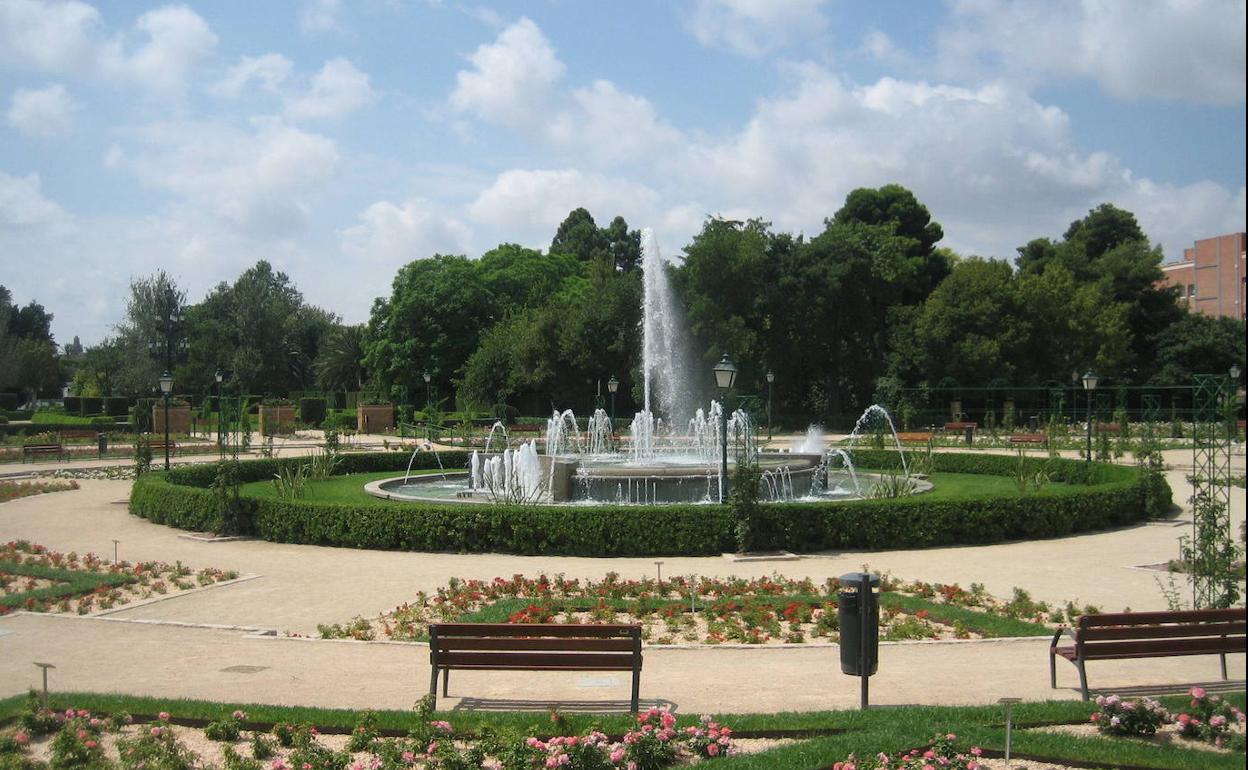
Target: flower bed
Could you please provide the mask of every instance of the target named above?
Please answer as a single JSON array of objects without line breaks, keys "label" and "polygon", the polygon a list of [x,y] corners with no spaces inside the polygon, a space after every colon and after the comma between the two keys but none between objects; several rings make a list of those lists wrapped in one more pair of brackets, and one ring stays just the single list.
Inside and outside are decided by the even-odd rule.
[{"label": "flower bed", "polygon": [[[754,579],[675,576],[660,583],[650,579],[623,581],[613,572],[598,582],[553,576],[499,578],[489,581],[454,579],[431,595],[420,591],[414,599],[375,619],[357,618],[347,623],[317,626],[322,638],[425,640],[430,622],[587,623],[641,622],[643,639],[649,644],[797,644],[813,641],[839,641],[838,601],[839,581],[832,578],[817,586],[811,579],[791,579],[778,575]],[[906,583],[882,576],[880,639],[888,641],[1046,635],[1066,614],[1032,600],[1020,589],[1009,603],[987,595],[981,586],[936,585],[920,582]]]},{"label": "flower bed", "polygon": [[[704,716],[698,723],[681,728],[670,710],[651,709],[638,716],[632,728],[616,739],[594,729],[580,734],[545,736],[494,733],[474,736],[457,733],[451,722],[433,719],[423,704],[417,704],[420,721],[405,738],[382,738],[370,711],[363,713],[350,736],[322,736],[313,725],[280,723],[267,732],[243,729],[247,714],[239,710],[215,720],[202,729],[172,725],[170,714],[161,712],[154,721],[138,725],[126,714],[104,715],[72,708],[56,712],[40,708],[33,694],[14,731],[0,736],[0,767],[108,770],[114,766],[126,770],[195,770],[221,767],[227,770],[465,770],[476,768],[515,770],[544,767],[571,770],[655,770],[696,761],[703,762],[776,745],[776,741],[736,741],[731,728]],[[560,728],[558,714],[552,714],[552,728]]]},{"label": "flower bed", "polygon": [[0,481],[0,503],[29,496],[78,489],[79,485],[73,481]]},{"label": "flower bed", "polygon": [[38,612],[72,612],[83,615],[106,610],[138,600],[185,591],[239,577],[235,572],[206,568],[195,571],[179,563],[172,565],[161,562],[107,562],[90,553],[81,556],[73,552],[63,554],[26,541],[11,541],[0,547],[0,616],[18,610]]}]

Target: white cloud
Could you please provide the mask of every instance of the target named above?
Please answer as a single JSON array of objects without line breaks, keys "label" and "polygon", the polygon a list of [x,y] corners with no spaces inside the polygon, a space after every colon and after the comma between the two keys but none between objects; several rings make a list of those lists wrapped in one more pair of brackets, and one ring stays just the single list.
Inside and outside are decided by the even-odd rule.
[{"label": "white cloud", "polygon": [[304,131],[274,119],[255,119],[249,131],[217,124],[177,123],[152,125],[142,132],[143,143],[135,151],[108,152],[113,167],[133,172],[144,185],[173,192],[190,204],[243,229],[250,236],[265,238],[286,237],[306,226],[311,203],[318,188],[332,176],[340,159],[334,143],[326,137]]},{"label": "white cloud", "polygon": [[334,30],[338,28],[338,14],[341,9],[341,0],[309,0],[304,4],[299,16],[301,29],[306,33],[316,33]]},{"label": "white cloud", "polygon": [[31,136],[44,137],[64,135],[72,130],[75,115],[81,108],[62,84],[55,84],[44,89],[36,90],[18,89],[11,99],[6,115],[8,122],[21,133]]},{"label": "white cloud", "polygon": [[253,82],[262,90],[271,93],[277,93],[282,85],[290,78],[293,70],[293,63],[285,56],[275,53],[269,53],[258,57],[242,56],[237,64],[230,68],[222,79],[209,88],[216,95],[238,98]]},{"label": "white cloud", "polygon": [[686,21],[686,26],[699,42],[705,46],[726,49],[745,56],[756,57],[778,50],[798,40],[818,35],[826,28],[826,21],[820,9],[825,0],[697,0]]},{"label": "white cloud", "polygon": [[952,5],[952,20],[941,29],[937,38],[944,72],[974,76],[985,71],[1004,73],[1023,83],[1069,78],[1086,78],[1095,81],[1107,94],[1124,99],[1158,99],[1221,104],[1242,104],[1245,99],[1245,38],[1246,6],[1242,0],[1159,0],[1142,5],[1134,0],[1061,0],[1037,3],[1026,0],[962,0]]},{"label": "white cloud", "polygon": [[494,43],[481,45],[469,58],[473,68],[456,73],[456,87],[449,98],[453,109],[513,127],[536,125],[544,119],[544,108],[552,87],[564,74],[566,67],[556,56],[548,40],[535,23],[526,18],[522,18],[502,31]]},{"label": "white cloud", "polygon": [[398,266],[413,260],[427,258],[437,253],[465,253],[470,236],[468,228],[438,204],[422,198],[412,198],[398,205],[388,201],[377,201],[358,214],[359,224],[338,231],[344,252],[360,260]]},{"label": "white cloud", "polygon": [[98,58],[101,31],[100,15],[94,7],[76,0],[44,2],[36,0],[5,0],[0,6],[0,56],[12,63],[38,71],[62,73],[87,71]]},{"label": "white cloud", "polygon": [[631,222],[645,222],[657,209],[661,197],[656,191],[644,185],[601,175],[584,173],[576,169],[512,169],[499,174],[491,186],[480,193],[468,207],[468,213],[475,220],[493,226],[503,232],[515,234],[508,237],[534,244],[544,243],[570,211],[578,207],[583,207],[602,216],[620,214]]},{"label": "white cloud", "polygon": [[343,58],[335,58],[326,62],[322,68],[312,79],[309,89],[304,93],[287,98],[285,109],[286,116],[296,120],[341,117],[372,103],[377,97],[369,82],[369,76],[355,67],[351,62]]},{"label": "white cloud", "polygon": [[60,229],[70,224],[70,218],[59,205],[42,195],[40,176],[32,173],[24,177],[15,177],[0,170],[0,233],[9,234],[17,232]]},{"label": "white cloud", "polygon": [[574,90],[571,94],[571,105],[559,112],[543,128],[547,138],[555,144],[574,151],[582,158],[588,156],[607,165],[639,160],[661,151],[663,147],[676,141],[680,135],[674,128],[659,119],[652,104],[644,98],[621,91],[610,81],[598,80],[590,88]]},{"label": "white cloud", "polygon": [[181,89],[191,71],[216,48],[217,38],[205,20],[186,5],[168,5],[143,13],[133,25],[141,43],[136,47],[127,41],[127,36],[106,31],[95,7],[73,0],[58,0],[42,3],[31,0],[5,0],[0,6],[0,56],[23,68],[52,73],[106,78],[135,83],[155,91],[175,92]]}]

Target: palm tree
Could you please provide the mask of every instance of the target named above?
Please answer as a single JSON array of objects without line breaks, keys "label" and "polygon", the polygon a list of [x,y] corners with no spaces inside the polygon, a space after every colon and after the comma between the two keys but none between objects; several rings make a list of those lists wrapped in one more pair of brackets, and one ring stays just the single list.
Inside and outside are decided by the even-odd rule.
[{"label": "palm tree", "polygon": [[365,378],[365,370],[362,363],[364,356],[364,325],[338,327],[330,334],[314,366],[318,383],[324,390],[362,390]]}]

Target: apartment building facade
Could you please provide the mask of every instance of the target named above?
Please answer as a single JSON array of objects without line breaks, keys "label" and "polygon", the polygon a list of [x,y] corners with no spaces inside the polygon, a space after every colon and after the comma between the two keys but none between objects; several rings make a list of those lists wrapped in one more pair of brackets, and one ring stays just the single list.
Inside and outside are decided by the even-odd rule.
[{"label": "apartment building facade", "polygon": [[1186,304],[1190,310],[1212,316],[1226,316],[1244,320],[1247,296],[1245,292],[1246,286],[1245,257],[1246,233],[1240,232],[1197,240],[1192,247],[1184,250],[1183,260],[1162,265],[1163,283],[1180,288],[1180,302]]}]

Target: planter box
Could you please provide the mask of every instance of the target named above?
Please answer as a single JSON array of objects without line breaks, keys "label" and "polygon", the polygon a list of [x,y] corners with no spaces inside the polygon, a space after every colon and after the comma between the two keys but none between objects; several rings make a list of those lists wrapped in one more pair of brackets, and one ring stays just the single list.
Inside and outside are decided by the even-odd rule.
[{"label": "planter box", "polygon": [[[169,416],[169,434],[189,434],[191,429],[191,409],[189,405],[170,405],[168,412]],[[152,405],[152,433],[164,435],[165,429],[165,413],[163,402],[158,402]]]},{"label": "planter box", "polygon": [[394,405],[357,405],[357,430],[366,433],[377,433],[394,429]]},{"label": "planter box", "polygon": [[262,405],[259,410],[260,435],[288,435],[293,433],[295,428],[295,407],[283,405]]}]

